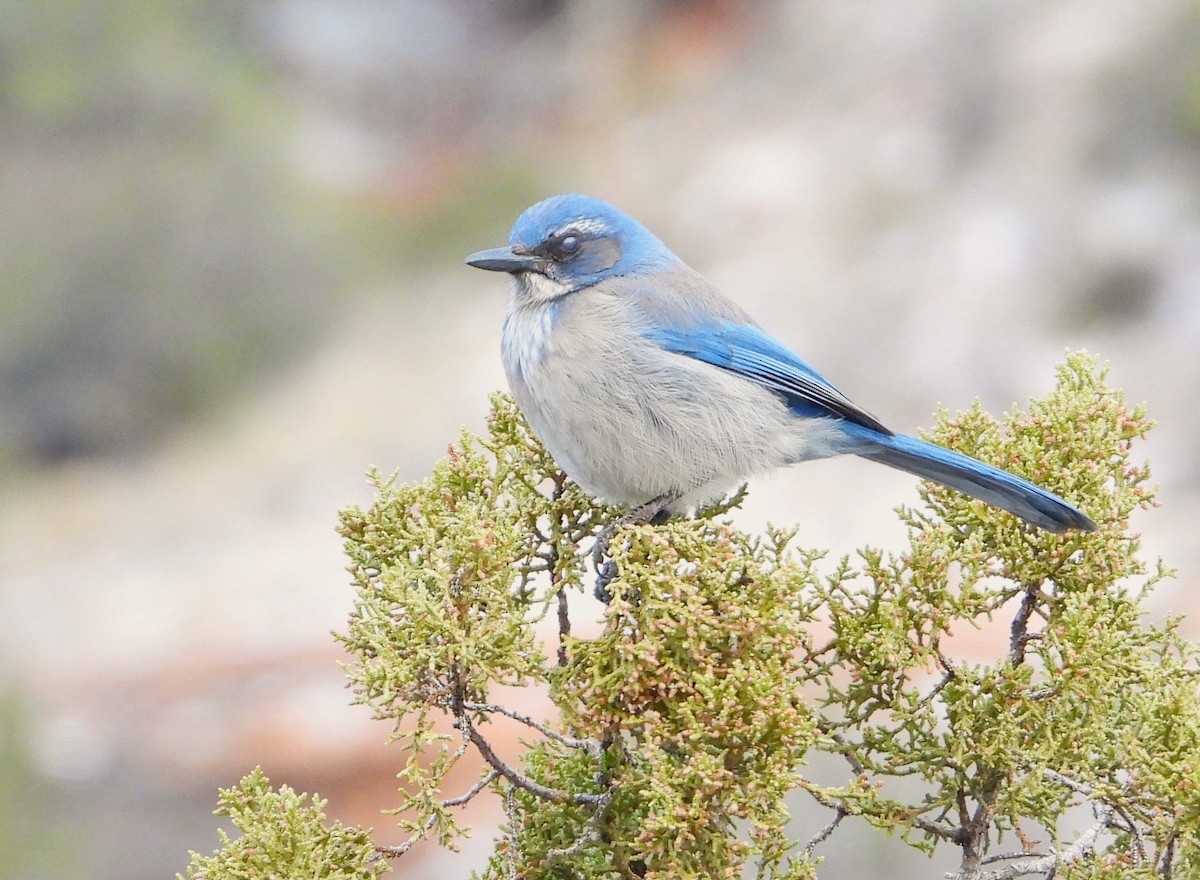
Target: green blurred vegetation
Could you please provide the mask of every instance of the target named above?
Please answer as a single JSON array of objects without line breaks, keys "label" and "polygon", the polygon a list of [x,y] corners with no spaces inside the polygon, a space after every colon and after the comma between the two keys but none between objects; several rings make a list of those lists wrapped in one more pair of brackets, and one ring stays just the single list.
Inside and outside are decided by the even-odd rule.
[{"label": "green blurred vegetation", "polygon": [[[11,691],[0,691],[0,880],[33,880],[77,875],[84,860],[87,843],[81,824],[74,821],[69,807],[71,794],[66,788],[48,780],[38,770],[32,753],[29,717],[26,702]],[[55,816],[53,823],[45,821],[47,816]]]},{"label": "green blurred vegetation", "polygon": [[[461,176],[448,193],[416,207],[392,198],[322,191],[294,168],[297,86],[262,45],[256,5],[248,1],[49,2],[0,5],[0,222],[0,412],[0,482],[28,464],[82,455],[128,455],[142,451],[174,423],[212,408],[257,379],[302,357],[350,296],[397,276],[399,268],[452,260],[498,235],[495,217],[509,217],[535,190],[531,182],[509,169],[480,166]],[[416,282],[403,295],[421,295]]]},{"label": "green blurred vegetation", "polygon": [[0,218],[0,264],[6,268],[0,295],[0,404],[7,415],[0,430],[0,465],[83,454],[137,451],[175,419],[203,410],[256,375],[303,349],[338,292],[354,279],[346,271],[336,207],[303,188],[285,164],[288,105],[249,45],[238,40],[235,26],[248,4],[167,1],[147,4],[89,3],[88,15],[69,2],[6,5],[0,19],[0,197],[8,208]]}]

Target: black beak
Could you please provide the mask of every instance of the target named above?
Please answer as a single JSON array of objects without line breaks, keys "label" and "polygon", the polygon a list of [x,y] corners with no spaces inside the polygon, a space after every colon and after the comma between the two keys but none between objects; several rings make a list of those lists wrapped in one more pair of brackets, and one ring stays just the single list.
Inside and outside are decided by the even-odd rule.
[{"label": "black beak", "polygon": [[516,253],[511,246],[485,250],[471,254],[465,259],[466,264],[483,270],[516,273],[535,269],[541,258],[534,255]]}]

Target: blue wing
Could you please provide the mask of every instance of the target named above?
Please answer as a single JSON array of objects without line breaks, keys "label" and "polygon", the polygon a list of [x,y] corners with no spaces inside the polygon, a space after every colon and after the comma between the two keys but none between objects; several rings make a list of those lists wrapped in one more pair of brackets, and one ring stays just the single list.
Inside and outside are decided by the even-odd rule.
[{"label": "blue wing", "polygon": [[727,322],[714,326],[696,326],[685,329],[660,327],[646,334],[647,338],[668,351],[694,358],[742,376],[782,395],[792,410],[801,416],[842,418],[887,436],[894,434],[872,416],[854,404],[816,371],[757,326]]},{"label": "blue wing", "polygon": [[728,321],[686,327],[656,328],[645,336],[667,351],[687,356],[733,372],[782,395],[791,409],[801,417],[841,418],[849,422],[844,428],[848,443],[843,450],[954,488],[1010,512],[1039,527],[1058,533],[1068,529],[1095,530],[1098,526],[1084,514],[1055,495],[1019,477],[969,457],[918,439],[893,433],[846,398],[820,374],[755,325]]}]

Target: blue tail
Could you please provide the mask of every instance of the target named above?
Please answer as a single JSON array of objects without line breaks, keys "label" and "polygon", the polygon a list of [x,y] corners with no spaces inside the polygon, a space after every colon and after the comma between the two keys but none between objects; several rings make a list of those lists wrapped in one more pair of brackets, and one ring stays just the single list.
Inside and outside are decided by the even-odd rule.
[{"label": "blue tail", "polygon": [[901,435],[888,436],[858,425],[846,424],[847,433],[857,441],[848,451],[957,490],[1011,513],[1034,525],[1055,533],[1061,533],[1071,529],[1094,531],[1098,527],[1089,517],[1057,496],[1019,477],[965,455],[912,437]]}]

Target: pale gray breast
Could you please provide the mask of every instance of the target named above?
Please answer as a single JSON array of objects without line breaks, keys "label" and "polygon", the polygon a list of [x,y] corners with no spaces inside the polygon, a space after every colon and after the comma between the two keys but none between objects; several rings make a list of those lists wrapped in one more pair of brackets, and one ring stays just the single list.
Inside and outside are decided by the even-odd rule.
[{"label": "pale gray breast", "polygon": [[635,285],[606,282],[559,299],[554,309],[515,306],[505,327],[505,362],[514,394],[531,425],[560,465],[589,492],[622,503],[636,505],[670,491],[684,491],[704,498],[719,494],[751,473],[779,464],[786,409],[775,395],[726,371],[662,349],[644,337],[660,316],[654,314],[655,299],[641,300]]}]

